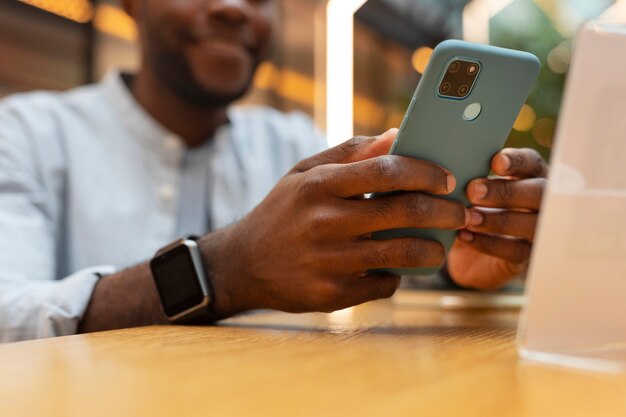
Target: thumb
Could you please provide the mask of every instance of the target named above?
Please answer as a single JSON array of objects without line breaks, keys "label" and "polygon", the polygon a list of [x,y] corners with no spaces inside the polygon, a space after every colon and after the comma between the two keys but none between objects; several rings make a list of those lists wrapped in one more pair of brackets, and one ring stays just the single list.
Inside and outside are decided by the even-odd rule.
[{"label": "thumb", "polygon": [[398,129],[393,128],[382,134],[374,137],[357,136],[341,144],[303,160],[296,165],[292,170],[296,172],[303,172],[320,165],[336,163],[345,164],[364,160],[387,154],[398,133]]}]

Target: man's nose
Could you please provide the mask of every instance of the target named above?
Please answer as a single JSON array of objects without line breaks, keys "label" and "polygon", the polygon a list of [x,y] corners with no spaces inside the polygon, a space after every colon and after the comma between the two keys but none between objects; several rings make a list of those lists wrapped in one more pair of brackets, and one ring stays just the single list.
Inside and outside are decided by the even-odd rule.
[{"label": "man's nose", "polygon": [[209,1],[208,12],[211,18],[225,23],[239,25],[247,23],[250,20],[251,6],[248,0],[216,0],[212,1]]}]

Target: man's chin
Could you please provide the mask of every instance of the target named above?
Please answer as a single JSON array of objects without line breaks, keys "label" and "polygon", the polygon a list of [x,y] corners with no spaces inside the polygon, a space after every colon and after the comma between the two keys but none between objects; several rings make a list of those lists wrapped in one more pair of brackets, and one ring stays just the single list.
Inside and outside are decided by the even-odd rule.
[{"label": "man's chin", "polygon": [[184,99],[191,104],[203,107],[221,107],[226,106],[239,99],[245,95],[249,88],[249,84],[237,89],[213,88],[205,86],[198,86],[194,89],[190,89],[182,94]]},{"label": "man's chin", "polygon": [[226,66],[223,68],[198,68],[191,65],[190,70],[191,79],[187,89],[191,88],[188,94],[195,104],[203,105],[227,105],[243,96],[250,89],[255,68],[251,66]]},{"label": "man's chin", "polygon": [[185,61],[179,60],[173,60],[157,67],[159,76],[171,89],[178,96],[190,104],[204,107],[225,106],[242,97],[250,88],[254,71],[243,71],[239,68],[235,72],[210,71],[205,68],[201,71],[187,65]]}]

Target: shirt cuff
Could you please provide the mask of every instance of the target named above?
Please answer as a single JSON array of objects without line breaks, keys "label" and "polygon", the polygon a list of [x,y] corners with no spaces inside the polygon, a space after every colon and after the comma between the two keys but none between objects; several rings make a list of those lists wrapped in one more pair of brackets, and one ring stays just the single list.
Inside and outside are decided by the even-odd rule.
[{"label": "shirt cuff", "polygon": [[79,324],[88,306],[96,284],[101,276],[116,273],[116,268],[112,266],[97,266],[79,271],[59,281],[34,281],[3,285],[0,308],[5,317],[0,329],[0,341],[5,342],[69,335],[76,333]]}]

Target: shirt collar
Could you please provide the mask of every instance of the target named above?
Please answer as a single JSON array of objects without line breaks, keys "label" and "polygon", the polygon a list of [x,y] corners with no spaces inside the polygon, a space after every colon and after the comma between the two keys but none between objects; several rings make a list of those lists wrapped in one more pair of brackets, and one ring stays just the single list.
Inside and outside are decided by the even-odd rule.
[{"label": "shirt collar", "polygon": [[[182,153],[185,149],[184,141],[176,134],[170,131],[151,116],[135,98],[124,80],[125,76],[129,75],[113,69],[104,78],[101,84],[106,98],[115,112],[133,134],[133,136],[139,138],[147,144],[151,149],[160,150],[168,154],[175,152]],[[219,142],[230,142],[229,138],[233,133],[233,119],[237,118],[237,111],[230,107],[227,111],[227,123],[216,130],[213,140]]]},{"label": "shirt collar", "polygon": [[184,143],[179,136],[171,132],[151,116],[137,101],[123,80],[122,75],[119,71],[111,71],[105,77],[102,82],[102,87],[106,98],[109,102],[114,112],[116,112],[120,120],[125,124],[127,129],[132,132],[133,136],[145,142],[150,148],[167,152],[180,151],[184,150]]}]

